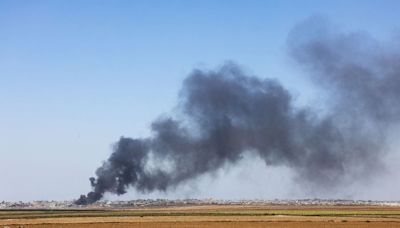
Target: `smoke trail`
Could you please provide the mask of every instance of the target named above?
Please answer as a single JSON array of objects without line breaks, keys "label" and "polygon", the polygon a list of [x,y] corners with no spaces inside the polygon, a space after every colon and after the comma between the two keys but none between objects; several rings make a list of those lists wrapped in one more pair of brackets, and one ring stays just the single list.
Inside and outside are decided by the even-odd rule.
[{"label": "smoke trail", "polygon": [[337,29],[327,21],[322,18],[313,17],[295,27],[289,37],[288,41],[292,56],[311,73],[313,81],[329,92],[332,99],[335,99],[335,108],[342,109],[344,113],[350,117],[349,113],[360,115],[360,117],[367,118],[375,123],[384,124],[392,123],[399,120],[400,116],[400,64],[400,52],[392,47],[387,47],[375,40],[365,32],[355,32],[351,33],[337,32]]},{"label": "smoke trail", "polygon": [[[76,201],[79,205],[90,203],[100,200],[105,192],[124,194],[130,186],[141,192],[150,192],[156,190],[166,191],[204,174],[214,172],[229,164],[234,164],[241,160],[244,153],[249,153],[264,160],[268,166],[286,166],[294,171],[298,180],[316,188],[333,188],[362,177],[367,178],[381,168],[385,142],[385,131],[388,125],[398,120],[400,108],[399,103],[400,88],[398,55],[388,53],[384,50],[377,53],[369,38],[361,34],[346,34],[329,31],[330,25],[314,24],[312,20],[295,28],[289,38],[289,46],[294,58],[310,72],[313,80],[330,94],[331,105],[324,116],[308,108],[295,108],[291,95],[277,80],[263,79],[246,74],[236,64],[228,63],[215,71],[195,70],[185,79],[179,98],[180,117],[168,117],[157,120],[151,124],[152,136],[140,139],[122,138],[116,143],[113,153],[96,172],[97,177],[90,179],[93,190]],[[150,163],[163,165],[151,167]]]}]

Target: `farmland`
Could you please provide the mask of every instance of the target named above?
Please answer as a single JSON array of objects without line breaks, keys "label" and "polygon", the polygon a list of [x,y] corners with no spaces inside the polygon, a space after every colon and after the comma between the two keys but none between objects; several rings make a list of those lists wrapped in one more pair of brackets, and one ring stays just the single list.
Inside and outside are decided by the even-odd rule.
[{"label": "farmland", "polygon": [[50,210],[26,209],[8,209],[0,211],[0,227],[45,227],[49,228],[58,227],[80,227],[84,228],[105,227],[113,227],[117,228],[132,227],[233,227],[347,227],[400,227],[400,207],[394,206],[365,206],[349,205],[345,206],[315,205],[189,205],[181,206],[112,209],[72,209],[64,210],[60,209]]}]

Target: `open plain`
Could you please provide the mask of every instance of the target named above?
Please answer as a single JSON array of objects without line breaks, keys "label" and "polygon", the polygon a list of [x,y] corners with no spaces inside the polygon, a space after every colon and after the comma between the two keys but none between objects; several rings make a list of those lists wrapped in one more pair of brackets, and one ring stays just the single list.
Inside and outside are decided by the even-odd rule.
[{"label": "open plain", "polygon": [[140,208],[96,209],[80,208],[68,209],[4,209],[0,211],[0,228],[29,227],[43,227],[47,228],[60,227],[80,227],[84,228],[107,227],[123,228],[128,227],[155,227],[159,228],[170,227],[361,227],[400,227],[400,206],[332,205],[274,205],[203,205],[169,206],[165,207],[153,206]]}]

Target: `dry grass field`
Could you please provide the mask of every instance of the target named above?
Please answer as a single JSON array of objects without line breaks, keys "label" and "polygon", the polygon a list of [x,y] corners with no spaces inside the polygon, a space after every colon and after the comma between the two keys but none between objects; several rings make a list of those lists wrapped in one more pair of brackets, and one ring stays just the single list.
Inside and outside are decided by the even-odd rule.
[{"label": "dry grass field", "polygon": [[29,227],[43,227],[48,228],[63,227],[67,228],[74,227],[86,228],[105,227],[123,228],[128,227],[155,227],[159,228],[176,227],[312,227],[400,227],[400,207],[358,206],[246,206],[242,205],[232,206],[214,206],[197,206],[156,208],[130,209],[89,210],[0,210],[0,228]]}]

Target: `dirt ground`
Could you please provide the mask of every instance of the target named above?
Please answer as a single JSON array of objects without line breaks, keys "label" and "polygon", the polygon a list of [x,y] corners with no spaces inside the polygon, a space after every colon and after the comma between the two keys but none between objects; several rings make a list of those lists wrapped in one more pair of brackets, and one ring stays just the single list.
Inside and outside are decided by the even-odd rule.
[{"label": "dirt ground", "polygon": [[78,227],[84,228],[105,227],[125,228],[126,227],[155,227],[159,228],[176,227],[270,227],[382,227],[400,227],[400,207],[380,207],[334,206],[330,207],[322,206],[245,206],[241,205],[231,206],[211,206],[195,206],[181,207],[107,210],[89,210],[55,211],[37,210],[33,211],[27,210],[20,211],[16,210],[0,211],[0,228],[31,227],[37,228],[41,227],[48,228],[63,227],[67,228]]}]

